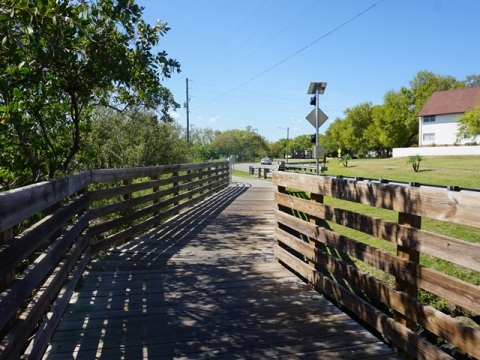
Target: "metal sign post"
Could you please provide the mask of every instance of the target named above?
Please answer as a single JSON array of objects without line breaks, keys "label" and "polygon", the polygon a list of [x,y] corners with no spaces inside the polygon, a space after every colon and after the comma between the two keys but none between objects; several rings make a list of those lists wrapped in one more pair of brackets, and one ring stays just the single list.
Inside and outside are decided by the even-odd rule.
[{"label": "metal sign post", "polygon": [[315,94],[315,109],[307,115],[307,119],[315,128],[315,150],[314,152],[316,160],[316,175],[319,175],[319,159],[320,155],[319,138],[319,128],[328,118],[319,108],[319,95],[324,93],[327,83],[325,82],[311,82],[308,89],[307,94]]}]

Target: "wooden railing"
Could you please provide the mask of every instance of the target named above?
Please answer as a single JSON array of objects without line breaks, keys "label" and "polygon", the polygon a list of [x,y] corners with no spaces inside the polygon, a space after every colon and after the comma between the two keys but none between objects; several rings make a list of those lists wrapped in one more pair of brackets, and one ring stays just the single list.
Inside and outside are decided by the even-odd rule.
[{"label": "wooden railing", "polygon": [[95,256],[115,245],[129,240],[229,185],[229,162],[210,163],[124,169],[87,171],[58,180],[50,181],[0,193],[0,359],[31,358],[40,358],[67,305],[75,286],[89,261]]},{"label": "wooden railing", "polygon": [[[401,354],[416,359],[437,359],[452,358],[444,349],[454,348],[457,353],[465,353],[474,358],[480,358],[480,331],[466,320],[480,316],[480,244],[420,229],[422,220],[442,224],[466,225],[478,242],[480,223],[480,191],[461,191],[421,186],[396,185],[369,181],[281,172],[273,172],[273,182],[278,188],[275,197],[277,203],[275,236],[278,242],[274,252],[280,261],[341,307],[377,332]],[[454,317],[421,301],[425,296],[439,299],[471,315],[470,317]],[[454,264],[460,273],[469,273],[475,281],[469,282],[427,266],[435,262]],[[376,214],[383,211],[377,208],[389,209],[398,215],[388,212],[388,220],[367,215],[369,209],[376,209]],[[341,206],[351,208],[349,204],[368,210],[354,211],[341,208]],[[375,240],[376,247],[368,243],[370,238]],[[338,203],[334,207],[328,203]],[[386,251],[390,245],[392,251]]]}]

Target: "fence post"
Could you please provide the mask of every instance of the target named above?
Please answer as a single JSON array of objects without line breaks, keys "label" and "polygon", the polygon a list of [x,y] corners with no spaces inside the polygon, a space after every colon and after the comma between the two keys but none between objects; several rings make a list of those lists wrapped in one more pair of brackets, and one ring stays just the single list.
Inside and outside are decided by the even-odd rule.
[{"label": "fence post", "polygon": [[[317,226],[321,227],[325,227],[325,220],[321,218],[311,215],[310,216],[309,222],[314,224]],[[309,238],[309,243],[317,248],[321,249],[322,251],[326,252],[326,245],[312,238]],[[310,193],[310,201],[312,201],[318,203],[324,203],[324,196],[319,194],[314,193]],[[314,268],[318,270],[322,271],[321,267],[318,264],[311,260],[309,260],[309,265]],[[314,288],[316,288],[315,285]]]},{"label": "fence post", "polygon": [[[15,270],[10,271],[5,277],[0,279],[0,294],[15,278]],[[9,239],[13,238],[13,230],[14,229],[10,228],[0,233],[0,246],[4,244]],[[3,329],[0,329],[0,339],[2,339],[8,332],[15,321],[17,316],[13,316],[13,318],[7,323]]]},{"label": "fence post", "polygon": [[[132,199],[132,193],[130,192],[123,194],[123,200],[128,200]],[[123,180],[122,184],[125,186],[128,186],[132,184],[132,180],[130,179],[126,179],[128,180]],[[130,229],[134,224],[133,221],[131,221],[126,224]],[[126,212],[126,214],[130,215],[132,213],[132,209],[130,207]],[[131,236],[125,239],[128,241],[132,240]]]},{"label": "fence post", "polygon": [[[278,209],[279,211],[288,213],[288,211],[291,210],[287,207],[283,205],[281,205],[277,203]],[[286,187],[282,186],[277,186],[277,189],[278,193],[284,194],[288,194]],[[277,225],[279,229],[284,230],[288,230],[288,229],[284,224],[277,222]],[[277,245],[283,249],[287,249],[287,246],[282,242],[277,240]],[[278,259],[277,257],[277,261],[279,261]]]},{"label": "fence post", "polygon": [[[155,181],[159,180],[159,176],[158,175],[154,175],[150,177],[151,181]],[[159,186],[154,186],[152,189],[152,193],[155,193],[159,191]],[[154,199],[152,203],[154,205],[158,204],[161,201],[158,199]],[[152,215],[155,216],[159,214],[160,213],[159,210],[155,210]],[[160,225],[160,222],[154,224],[156,226]]]},{"label": "fence post", "polygon": [[[179,194],[178,188],[179,184],[178,180],[179,172],[173,172],[172,175],[175,179],[176,178],[178,179],[172,183],[172,187],[174,188],[173,195],[173,197],[177,197]],[[178,201],[175,201],[173,205],[174,207],[178,207],[179,203]],[[178,214],[178,212],[175,212],[175,214]]]},{"label": "fence post", "polygon": [[[398,256],[404,259],[418,264],[420,260],[420,252],[402,245],[397,245],[397,256]],[[398,218],[398,223],[401,225],[421,229],[421,217],[419,216],[400,212]],[[404,292],[410,296],[417,298],[418,296],[418,286],[397,278],[395,284],[395,289]],[[398,322],[412,330],[415,324],[406,316],[397,312],[394,312],[394,319]]]}]

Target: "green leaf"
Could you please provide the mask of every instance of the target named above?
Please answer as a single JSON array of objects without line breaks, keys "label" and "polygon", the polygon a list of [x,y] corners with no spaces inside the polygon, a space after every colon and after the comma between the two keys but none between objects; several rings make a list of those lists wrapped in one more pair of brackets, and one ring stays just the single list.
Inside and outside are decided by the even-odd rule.
[{"label": "green leaf", "polygon": [[22,93],[22,91],[20,89],[16,88],[14,88],[13,92],[13,96],[16,98],[21,97]]}]

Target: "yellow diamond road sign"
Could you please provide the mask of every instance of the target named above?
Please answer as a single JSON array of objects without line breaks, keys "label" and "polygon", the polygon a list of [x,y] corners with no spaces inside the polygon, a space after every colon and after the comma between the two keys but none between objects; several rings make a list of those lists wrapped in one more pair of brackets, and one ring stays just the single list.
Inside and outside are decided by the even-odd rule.
[{"label": "yellow diamond road sign", "polygon": [[[318,127],[319,127],[325,123],[325,122],[328,118],[328,117],[319,107],[318,112]],[[316,124],[315,123],[315,109],[313,109],[306,117],[306,118],[312,125],[315,129]]]}]

